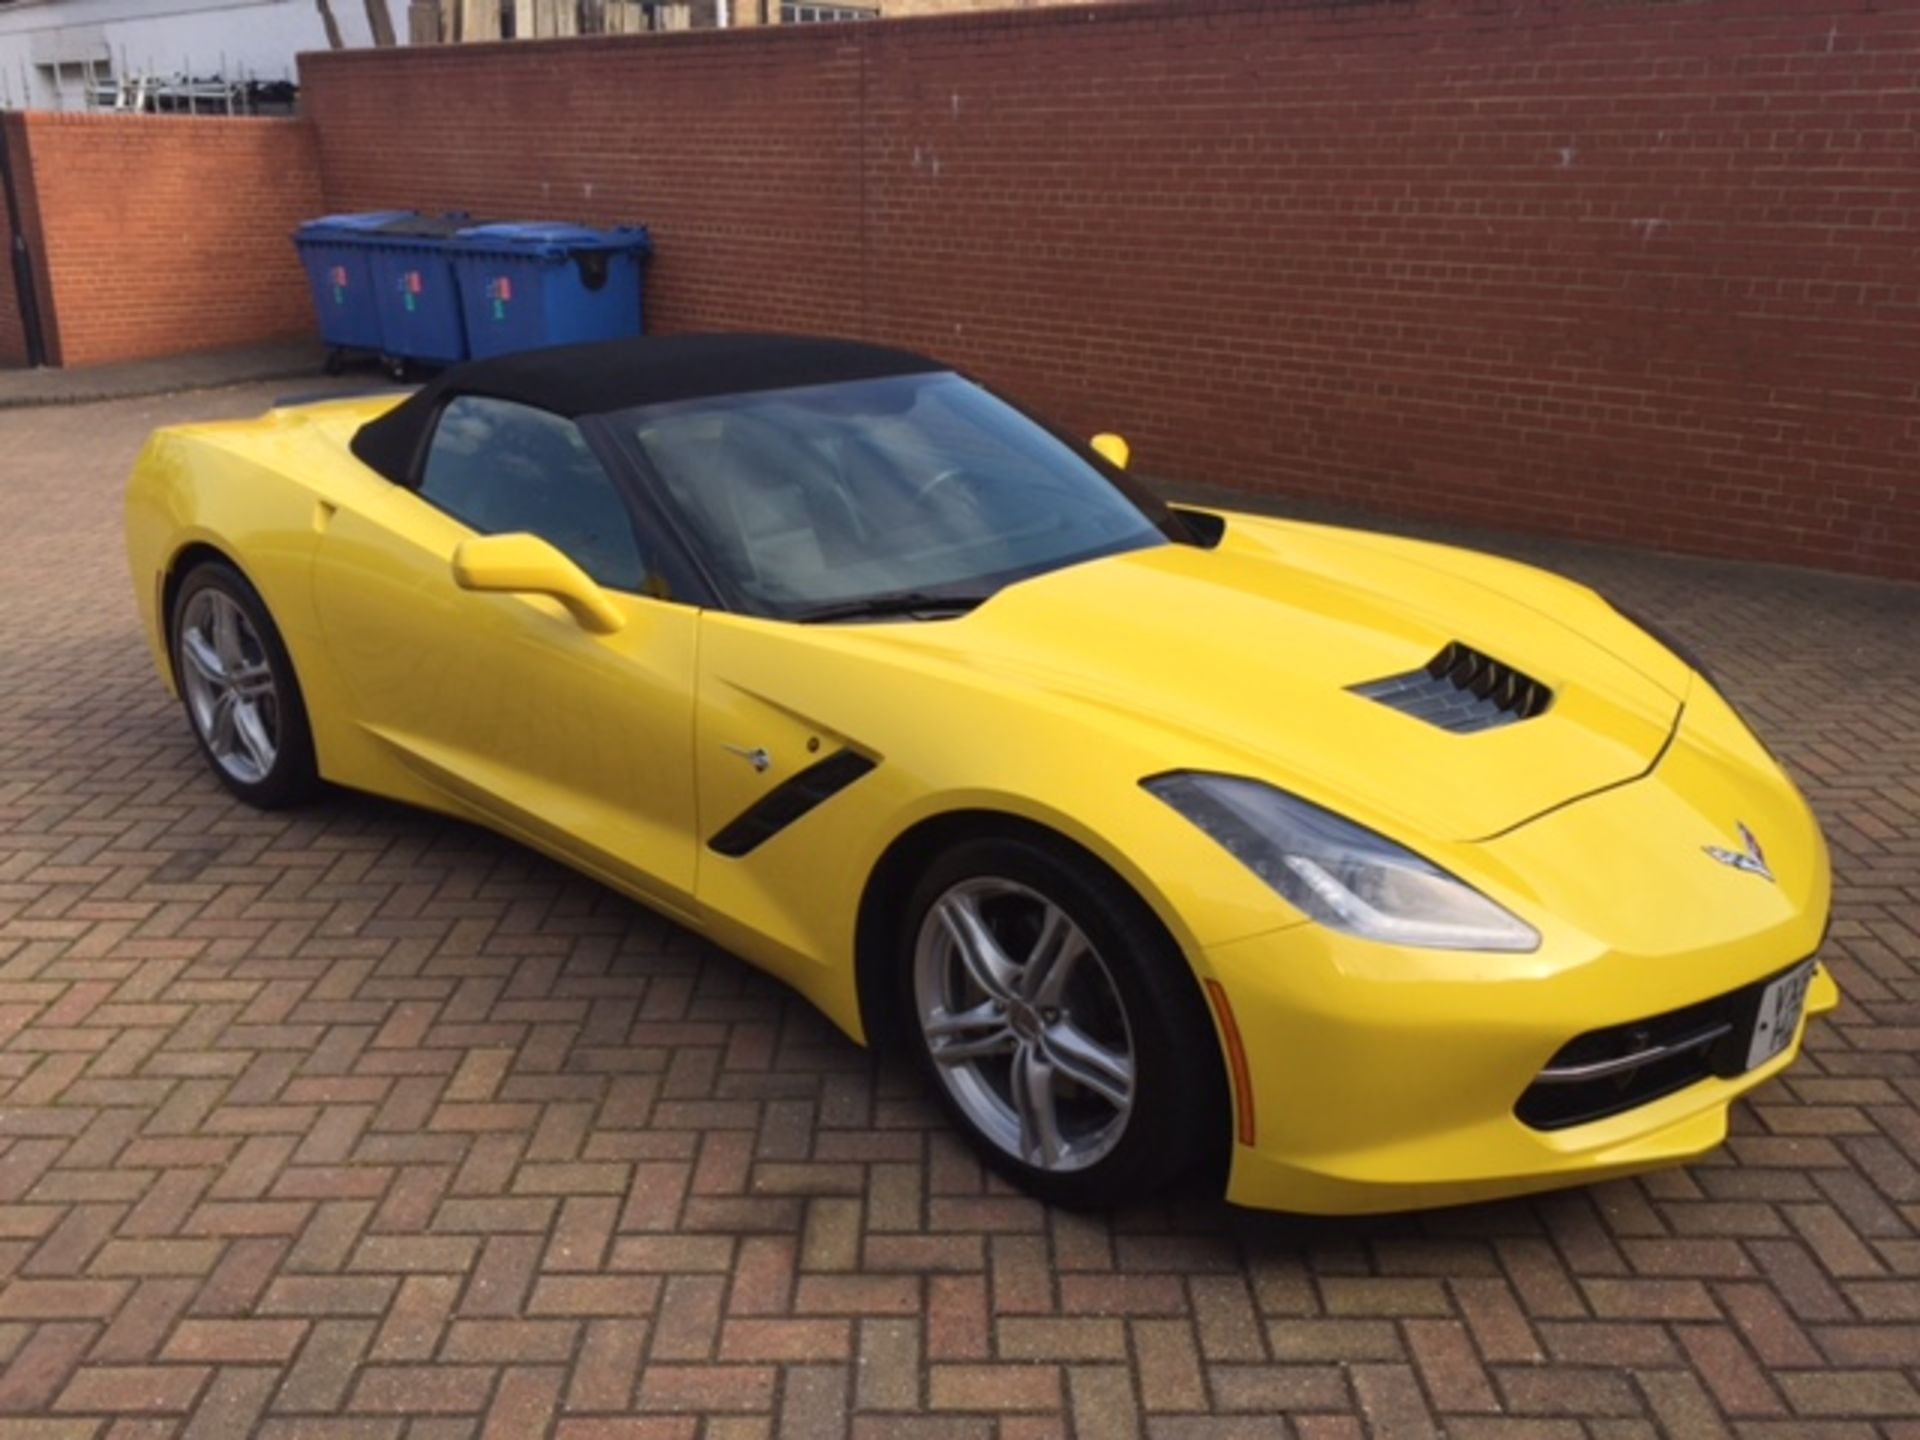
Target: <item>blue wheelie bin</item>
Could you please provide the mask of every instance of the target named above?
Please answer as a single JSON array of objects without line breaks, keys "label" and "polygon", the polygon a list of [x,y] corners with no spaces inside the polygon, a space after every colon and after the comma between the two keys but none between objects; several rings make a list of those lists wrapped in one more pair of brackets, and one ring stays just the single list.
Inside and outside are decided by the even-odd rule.
[{"label": "blue wheelie bin", "polygon": [[642,271],[652,246],[645,226],[600,230],[552,221],[479,225],[462,230],[448,246],[458,270],[469,347],[474,358],[562,344],[639,335],[643,332]]},{"label": "blue wheelie bin", "polygon": [[466,333],[448,244],[452,235],[472,223],[469,215],[458,214],[436,217],[413,215],[389,223],[368,234],[369,266],[381,336],[380,349],[397,374],[409,362],[446,366],[468,358]]},{"label": "blue wheelie bin", "polygon": [[328,369],[336,369],[345,351],[381,352],[383,340],[369,260],[369,237],[386,226],[419,218],[413,211],[381,211],[333,215],[305,222],[294,231],[293,241],[308,279],[322,337],[329,350]]}]

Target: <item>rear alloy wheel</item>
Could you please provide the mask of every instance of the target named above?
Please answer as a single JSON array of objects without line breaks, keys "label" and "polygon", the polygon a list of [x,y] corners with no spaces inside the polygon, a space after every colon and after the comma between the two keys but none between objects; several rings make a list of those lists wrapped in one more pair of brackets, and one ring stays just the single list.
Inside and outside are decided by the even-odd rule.
[{"label": "rear alloy wheel", "polygon": [[1112,1205],[1138,1199],[1182,1176],[1230,1122],[1217,1083],[1217,1049],[1184,961],[1142,903],[1104,869],[1067,848],[1023,841],[971,841],[942,858],[923,881],[909,910],[904,1006],[913,1019],[917,1053],[952,1118],[994,1167],[1043,1198],[1067,1205]]},{"label": "rear alloy wheel", "polygon": [[276,808],[308,799],[319,788],[307,719],[289,657],[258,595],[236,569],[211,560],[196,567],[183,582],[175,606],[171,638],[175,675],[194,732],[217,777],[237,795],[260,808]]}]

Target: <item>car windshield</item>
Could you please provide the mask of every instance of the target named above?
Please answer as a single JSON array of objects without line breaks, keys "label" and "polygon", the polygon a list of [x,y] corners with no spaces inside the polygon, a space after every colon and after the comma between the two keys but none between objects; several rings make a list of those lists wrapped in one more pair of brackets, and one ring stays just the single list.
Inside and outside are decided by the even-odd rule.
[{"label": "car windshield", "polygon": [[856,619],[866,615],[951,613],[979,602],[1011,582],[1108,554],[1164,543],[1174,522],[1162,506],[990,392],[948,371],[716,397],[642,408],[614,419],[656,477],[679,527],[730,597],[752,612],[792,619]]}]

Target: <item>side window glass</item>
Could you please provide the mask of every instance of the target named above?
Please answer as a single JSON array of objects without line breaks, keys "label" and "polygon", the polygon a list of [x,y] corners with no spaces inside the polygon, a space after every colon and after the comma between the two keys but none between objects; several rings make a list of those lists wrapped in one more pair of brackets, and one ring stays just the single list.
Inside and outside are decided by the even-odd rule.
[{"label": "side window glass", "polygon": [[484,397],[460,396],[442,408],[417,491],[431,503],[481,534],[530,532],[555,545],[601,585],[630,592],[649,591],[648,574],[626,505],[573,421],[536,408]]}]

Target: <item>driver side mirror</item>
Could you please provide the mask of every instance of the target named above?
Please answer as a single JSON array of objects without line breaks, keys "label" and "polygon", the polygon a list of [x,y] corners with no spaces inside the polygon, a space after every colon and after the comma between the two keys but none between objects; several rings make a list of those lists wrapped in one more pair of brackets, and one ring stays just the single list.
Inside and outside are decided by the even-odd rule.
[{"label": "driver side mirror", "polygon": [[1118,434],[1107,432],[1093,436],[1089,442],[1091,448],[1116,468],[1125,471],[1128,466],[1130,458],[1130,445]]},{"label": "driver side mirror", "polygon": [[453,581],[463,589],[479,592],[543,594],[562,603],[582,627],[596,634],[611,634],[623,628],[626,618],[602,590],[586,573],[553,545],[528,532],[475,537],[459,543],[452,558]]}]

